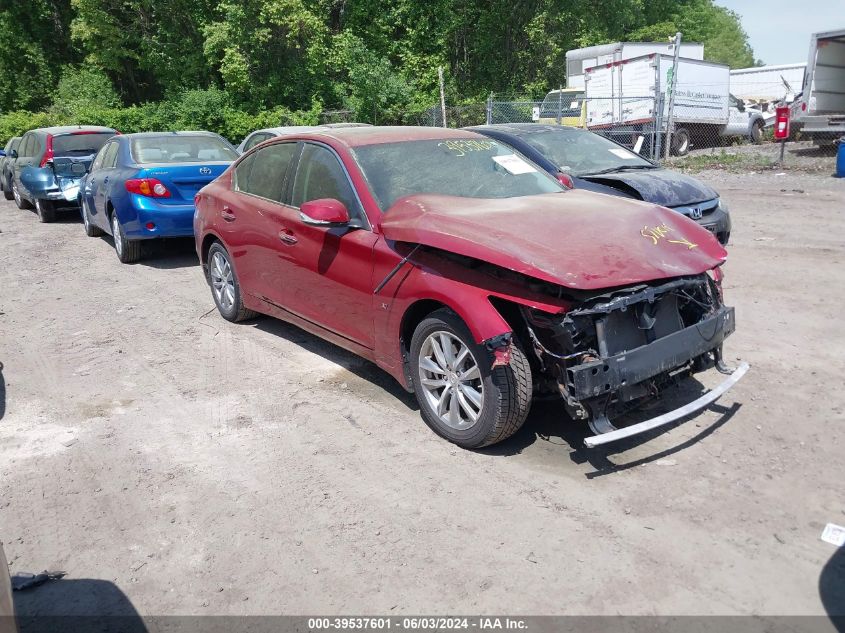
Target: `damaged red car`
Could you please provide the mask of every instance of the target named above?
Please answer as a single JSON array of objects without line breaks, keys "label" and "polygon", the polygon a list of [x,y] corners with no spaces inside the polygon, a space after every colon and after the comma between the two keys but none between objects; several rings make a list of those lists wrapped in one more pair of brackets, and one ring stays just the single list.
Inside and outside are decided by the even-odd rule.
[{"label": "damaged red car", "polygon": [[588,423],[595,433],[585,441],[590,447],[645,431],[700,410],[730,388],[748,368],[743,365],[709,393],[679,409],[638,424],[616,429],[612,419],[687,375],[713,366],[728,373],[721,359],[722,341],[735,330],[734,310],[723,303],[721,281],[726,252],[713,236],[689,219],[659,206],[566,188],[507,146],[471,132],[433,128],[366,127],[312,131],[267,141],[248,152],[197,195],[194,224],[197,250],[220,315],[233,322],[263,313],[288,321],[378,364],[417,397],[424,421],[437,433],[462,447],[477,448],[500,442],[521,428],[536,394],[560,395],[562,414]]}]

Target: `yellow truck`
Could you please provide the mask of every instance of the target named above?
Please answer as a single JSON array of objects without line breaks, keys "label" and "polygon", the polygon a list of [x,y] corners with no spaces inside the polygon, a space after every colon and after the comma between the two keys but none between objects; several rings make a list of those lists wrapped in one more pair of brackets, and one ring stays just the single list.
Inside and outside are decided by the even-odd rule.
[{"label": "yellow truck", "polygon": [[543,100],[540,110],[538,122],[548,124],[559,124],[573,127],[586,128],[586,104],[584,99],[585,93],[584,88],[565,88],[563,89],[550,91]]}]

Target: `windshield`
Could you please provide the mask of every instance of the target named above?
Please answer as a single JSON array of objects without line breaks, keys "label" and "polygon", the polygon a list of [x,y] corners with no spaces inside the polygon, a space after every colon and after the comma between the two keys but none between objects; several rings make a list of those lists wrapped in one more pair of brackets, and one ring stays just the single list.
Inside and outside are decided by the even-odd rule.
[{"label": "windshield", "polygon": [[560,107],[561,117],[581,117],[581,112],[582,104],[585,94],[584,92],[564,92],[562,93],[557,91],[548,93],[542,104],[540,116],[544,118],[556,118]]},{"label": "windshield", "polygon": [[567,128],[551,131],[533,132],[520,137],[528,144],[537,150],[556,165],[562,172],[577,176],[609,171],[617,169],[636,168],[640,169],[653,168],[653,164],[634,153],[599,135],[587,131]]},{"label": "windshield", "polygon": [[508,198],[564,191],[557,182],[511,149],[492,140],[467,138],[400,142],[362,146],[354,149],[353,152],[382,210],[389,209],[399,198],[417,194],[438,194],[472,198]]},{"label": "windshield", "polygon": [[72,154],[81,155],[96,154],[109,138],[115,135],[114,131],[107,132],[87,133],[87,132],[58,135],[53,137],[52,145],[54,155],[63,155]]},{"label": "windshield", "polygon": [[238,158],[236,150],[220,137],[201,135],[194,136],[180,135],[155,137],[144,137],[133,139],[131,143],[131,151],[134,161],[138,164],[161,163],[188,163],[214,161],[232,161]]}]

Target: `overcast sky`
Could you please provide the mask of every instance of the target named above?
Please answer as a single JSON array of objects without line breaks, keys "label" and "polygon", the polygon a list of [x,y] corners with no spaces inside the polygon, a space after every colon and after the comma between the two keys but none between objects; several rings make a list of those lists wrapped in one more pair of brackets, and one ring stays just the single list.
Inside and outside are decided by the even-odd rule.
[{"label": "overcast sky", "polygon": [[810,35],[815,32],[845,29],[845,0],[767,0],[763,2],[756,0],[716,0],[716,4],[726,7],[736,12],[741,16],[742,26],[748,35],[755,57],[770,65],[806,62],[808,53]]}]

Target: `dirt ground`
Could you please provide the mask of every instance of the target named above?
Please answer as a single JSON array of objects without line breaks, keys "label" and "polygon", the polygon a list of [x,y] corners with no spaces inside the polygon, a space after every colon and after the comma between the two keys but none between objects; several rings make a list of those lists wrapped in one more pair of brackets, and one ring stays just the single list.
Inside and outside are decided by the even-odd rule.
[{"label": "dirt ground", "polygon": [[[12,572],[62,569],[68,577],[15,596],[21,615],[102,613],[179,614],[821,614],[845,607],[845,572],[822,574],[838,550],[819,539],[826,522],[845,524],[845,319],[845,183],[823,174],[765,172],[747,175],[716,171],[699,174],[721,192],[733,212],[734,232],[726,274],[727,299],[737,308],[738,331],[726,344],[728,361],[750,361],[752,370],[718,405],[662,434],[599,451],[581,447],[587,427],[567,420],[557,403],[537,403],[520,434],[500,446],[477,452],[461,450],[436,437],[422,422],[413,398],[373,365],[284,323],[267,318],[236,325],[219,318],[189,242],[169,242],[139,265],[119,265],[108,238],[88,239],[75,216],[47,226],[9,202],[0,203],[0,450],[0,533]],[[690,381],[675,406],[702,388]],[[721,377],[707,374],[701,382],[715,385]]]}]

